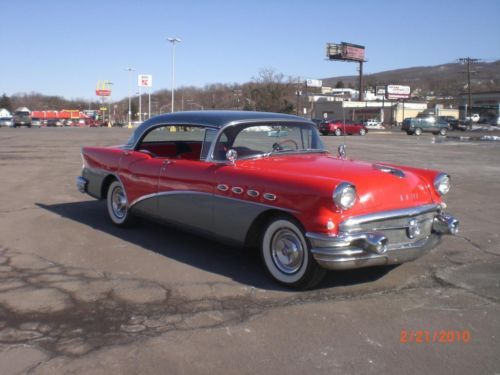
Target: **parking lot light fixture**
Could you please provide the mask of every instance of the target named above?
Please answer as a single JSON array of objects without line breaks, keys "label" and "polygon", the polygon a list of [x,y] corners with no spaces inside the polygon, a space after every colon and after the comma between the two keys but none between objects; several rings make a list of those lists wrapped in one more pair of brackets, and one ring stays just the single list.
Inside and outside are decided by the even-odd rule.
[{"label": "parking lot light fixture", "polygon": [[174,108],[175,88],[175,43],[177,43],[181,42],[181,39],[176,37],[168,37],[167,39],[172,45],[172,89],[171,96],[172,94],[171,105],[171,112],[174,112]]}]

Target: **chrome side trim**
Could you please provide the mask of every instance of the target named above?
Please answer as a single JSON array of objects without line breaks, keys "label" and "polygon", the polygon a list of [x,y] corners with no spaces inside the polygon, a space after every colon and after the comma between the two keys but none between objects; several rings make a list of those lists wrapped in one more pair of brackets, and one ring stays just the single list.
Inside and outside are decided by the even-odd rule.
[{"label": "chrome side trim", "polygon": [[167,195],[202,195],[209,196],[215,199],[215,198],[227,200],[254,205],[270,209],[279,209],[279,210],[295,214],[299,213],[297,210],[289,209],[275,206],[259,202],[252,201],[241,199],[225,196],[202,192],[193,191],[189,191],[172,191],[149,194],[138,198],[129,205],[131,208],[138,203],[144,200],[156,197]]},{"label": "chrome side trim", "polygon": [[375,221],[384,220],[392,218],[403,217],[410,217],[423,214],[434,211],[440,212],[441,206],[438,204],[428,204],[426,205],[411,208],[377,212],[371,214],[363,215],[352,217],[346,220],[340,224],[339,228],[341,232],[346,232],[351,230],[357,226],[364,223]]}]

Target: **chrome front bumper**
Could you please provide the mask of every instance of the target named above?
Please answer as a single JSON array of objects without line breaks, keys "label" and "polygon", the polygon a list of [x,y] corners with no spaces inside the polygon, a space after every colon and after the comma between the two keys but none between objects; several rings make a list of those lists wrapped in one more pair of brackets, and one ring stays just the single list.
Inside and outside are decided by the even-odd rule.
[{"label": "chrome front bumper", "polygon": [[[400,264],[417,258],[438,244],[442,235],[457,234],[459,226],[459,221],[450,215],[440,212],[441,207],[437,205],[428,205],[420,207],[404,210],[389,211],[351,218],[340,225],[341,230],[338,236],[329,236],[322,234],[308,232],[306,235],[312,246],[311,251],[315,259],[322,267],[334,270],[351,269],[379,265]],[[367,226],[373,230],[366,230]]]},{"label": "chrome front bumper", "polygon": [[88,180],[85,178],[81,176],[78,176],[76,180],[76,184],[78,191],[82,193],[86,193],[87,191]]}]

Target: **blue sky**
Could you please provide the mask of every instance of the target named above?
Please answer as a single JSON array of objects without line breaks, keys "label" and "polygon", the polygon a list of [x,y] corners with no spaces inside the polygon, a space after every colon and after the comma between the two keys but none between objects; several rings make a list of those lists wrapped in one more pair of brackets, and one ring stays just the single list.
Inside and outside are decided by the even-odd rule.
[{"label": "blue sky", "polygon": [[171,87],[171,46],[165,37],[176,36],[183,40],[176,47],[176,87],[193,85],[201,87],[211,83],[243,83],[256,76],[261,68],[271,67],[286,75],[316,78],[355,74],[357,64],[325,61],[325,46],[327,42],[350,42],[366,46],[365,73],[415,66],[425,66],[453,62],[458,58],[468,56],[491,60],[500,59],[500,0],[454,1],[345,1],[323,0],[295,1],[250,0],[174,1],[133,0],[40,1],[3,1],[1,8],[0,33],[0,93],[37,92],[69,98],[93,98],[97,80],[113,81],[113,99],[120,99],[128,95],[129,79],[125,68],[131,66],[141,73],[153,75],[153,91]]}]

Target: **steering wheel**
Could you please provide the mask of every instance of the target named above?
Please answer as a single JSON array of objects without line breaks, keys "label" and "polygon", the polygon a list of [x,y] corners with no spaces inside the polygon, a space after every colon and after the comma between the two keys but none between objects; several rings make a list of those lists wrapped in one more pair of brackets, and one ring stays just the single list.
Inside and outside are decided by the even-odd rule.
[{"label": "steering wheel", "polygon": [[278,142],[274,143],[272,146],[273,153],[274,152],[281,151],[285,150],[286,146],[285,148],[284,145],[289,144],[293,145],[296,151],[297,150],[299,149],[298,145],[296,141],[292,139],[285,139],[285,140]]}]

